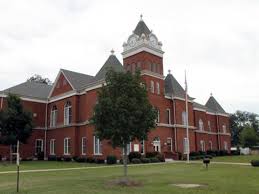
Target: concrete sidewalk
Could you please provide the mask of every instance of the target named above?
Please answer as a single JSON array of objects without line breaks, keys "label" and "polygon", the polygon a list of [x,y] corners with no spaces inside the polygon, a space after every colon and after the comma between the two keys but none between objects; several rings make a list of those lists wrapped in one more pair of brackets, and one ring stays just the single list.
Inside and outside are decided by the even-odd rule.
[{"label": "concrete sidewalk", "polygon": [[[105,165],[101,166],[87,167],[82,167],[64,168],[60,168],[46,169],[42,169],[24,170],[20,170],[20,173],[26,173],[43,172],[50,172],[63,171],[78,170],[93,169],[112,168],[122,167],[122,165],[115,165],[107,166],[109,165]],[[139,164],[129,164],[128,167],[136,166],[140,166],[157,165],[175,164],[179,163],[184,164],[188,164],[186,161],[172,161],[170,162],[157,163]],[[230,165],[250,166],[252,165],[249,163],[243,163],[225,162],[211,162],[211,164],[215,164]],[[13,174],[17,173],[17,171],[2,171],[0,174]],[[203,162],[201,161],[190,161],[189,164],[200,164],[203,165]]]}]

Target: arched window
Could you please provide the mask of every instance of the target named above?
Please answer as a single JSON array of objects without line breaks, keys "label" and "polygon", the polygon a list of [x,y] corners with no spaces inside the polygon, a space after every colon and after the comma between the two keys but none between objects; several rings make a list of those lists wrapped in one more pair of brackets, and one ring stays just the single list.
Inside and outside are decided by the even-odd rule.
[{"label": "arched window", "polygon": [[211,123],[212,122],[208,121],[208,131],[211,132]]},{"label": "arched window", "polygon": [[50,127],[55,127],[57,124],[57,118],[58,114],[57,116],[58,112],[57,107],[58,106],[54,105],[51,110],[50,121]]},{"label": "arched window", "polygon": [[171,113],[170,109],[166,109],[166,124],[171,124]]},{"label": "arched window", "polygon": [[202,119],[199,119],[199,129],[200,131],[204,131],[204,127]]},{"label": "arched window", "polygon": [[182,123],[185,127],[187,124],[187,116],[185,111],[183,111],[182,114]]},{"label": "arched window", "polygon": [[160,92],[160,86],[159,82],[156,82],[156,87],[157,93],[159,96]]},{"label": "arched window", "polygon": [[70,101],[67,101],[64,108],[64,125],[68,125],[71,124],[72,120],[72,106]]},{"label": "arched window", "polygon": [[156,107],[157,115],[156,122],[159,123],[160,121],[160,110],[157,108]]},{"label": "arched window", "polygon": [[205,145],[205,141],[204,140],[200,140],[200,150],[204,152],[206,151]]},{"label": "arched window", "polygon": [[222,132],[225,133],[226,133],[226,125],[224,123],[222,126]]},{"label": "arched window", "polygon": [[150,85],[150,89],[151,93],[154,93],[154,81],[151,80]]}]

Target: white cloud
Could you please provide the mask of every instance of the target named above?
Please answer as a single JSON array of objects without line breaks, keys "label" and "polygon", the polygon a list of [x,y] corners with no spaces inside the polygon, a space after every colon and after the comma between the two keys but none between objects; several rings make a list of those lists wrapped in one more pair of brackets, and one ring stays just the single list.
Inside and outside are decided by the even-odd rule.
[{"label": "white cloud", "polygon": [[1,0],[0,6],[0,90],[18,84],[33,74],[38,73],[48,77],[53,80],[61,67],[93,75],[98,71],[107,58],[111,49],[115,49],[117,56],[121,61],[122,44],[132,32],[138,21],[140,13],[144,13],[144,20],[164,44],[164,69],[166,75],[168,68],[183,85],[184,75],[184,70],[187,66],[190,92],[199,102],[204,103],[212,92],[226,110],[232,112],[238,109],[253,111],[259,113],[259,90],[255,89],[259,86],[259,14],[258,10],[259,4],[256,0],[239,0],[234,1],[226,0],[209,1],[205,0],[194,1],[190,0],[176,1],[169,0],[160,2],[154,1],[139,1],[135,0],[127,1],[112,0],[108,1],[64,0],[23,0]]}]

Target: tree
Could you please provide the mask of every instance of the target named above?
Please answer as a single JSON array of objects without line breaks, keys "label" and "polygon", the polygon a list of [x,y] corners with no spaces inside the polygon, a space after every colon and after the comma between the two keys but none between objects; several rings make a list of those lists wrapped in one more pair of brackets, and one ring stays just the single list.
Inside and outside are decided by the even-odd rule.
[{"label": "tree", "polygon": [[[11,147],[11,146],[16,145],[18,140],[22,143],[26,143],[26,140],[30,137],[32,130],[32,115],[31,113],[24,110],[21,102],[20,98],[15,95],[11,94],[9,94],[7,98],[7,105],[8,105],[6,109],[0,111],[0,144],[9,145],[11,149]],[[10,148],[10,154],[12,154],[11,150]],[[10,159],[12,158],[11,156]]]},{"label": "tree", "polygon": [[241,143],[243,147],[251,147],[256,145],[258,141],[258,137],[256,132],[255,129],[249,126],[246,126],[242,131],[240,135]]},{"label": "tree", "polygon": [[103,86],[98,93],[98,102],[94,109],[94,115],[92,118],[92,122],[95,126],[95,135],[102,140],[104,139],[109,140],[114,148],[119,147],[123,149],[124,176],[127,177],[127,145],[135,139],[141,141],[147,139],[147,133],[156,126],[156,111],[149,102],[147,96],[147,92],[142,83],[141,82],[140,72],[133,74],[129,72],[114,72],[113,70],[109,70],[106,75],[106,85]]},{"label": "tree", "polygon": [[35,75],[27,79],[27,81],[32,82],[43,83],[44,84],[51,85],[52,83],[48,78],[44,78],[40,75],[36,74]]},{"label": "tree", "polygon": [[230,125],[232,136],[232,145],[234,145],[236,146],[240,144],[240,134],[247,125],[248,125],[255,129],[258,134],[259,134],[259,122],[257,118],[258,116],[257,114],[244,111],[237,111],[233,114],[231,114],[230,119]]}]

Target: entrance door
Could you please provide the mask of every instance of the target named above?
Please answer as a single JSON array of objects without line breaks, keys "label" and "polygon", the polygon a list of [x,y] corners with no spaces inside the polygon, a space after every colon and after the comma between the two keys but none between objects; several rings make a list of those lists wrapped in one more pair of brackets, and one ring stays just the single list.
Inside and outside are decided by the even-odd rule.
[{"label": "entrance door", "polygon": [[159,152],[161,152],[161,148],[160,139],[161,138],[158,137],[154,138],[153,143],[153,147],[154,151]]}]

